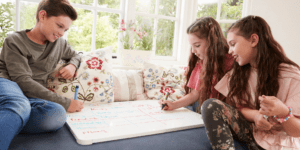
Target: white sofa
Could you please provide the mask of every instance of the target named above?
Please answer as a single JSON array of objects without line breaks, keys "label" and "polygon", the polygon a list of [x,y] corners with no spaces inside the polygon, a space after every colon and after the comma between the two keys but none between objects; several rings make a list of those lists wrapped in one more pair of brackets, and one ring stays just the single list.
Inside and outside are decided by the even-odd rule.
[{"label": "white sofa", "polygon": [[58,71],[63,67],[65,63],[64,61],[60,61],[54,71],[49,77],[47,87],[52,91],[66,97],[73,98],[75,91],[75,85],[79,86],[79,92],[78,99],[90,103],[108,103],[133,100],[158,99],[162,99],[166,92],[170,92],[169,99],[172,100],[176,100],[180,98],[184,95],[184,85],[186,81],[184,73],[185,73],[186,66],[177,66],[167,67],[147,62],[138,62],[143,63],[141,67],[113,67],[111,56],[111,47],[101,49],[83,54],[80,67],[77,70],[75,77],[71,80],[66,80],[60,77],[59,76]]}]

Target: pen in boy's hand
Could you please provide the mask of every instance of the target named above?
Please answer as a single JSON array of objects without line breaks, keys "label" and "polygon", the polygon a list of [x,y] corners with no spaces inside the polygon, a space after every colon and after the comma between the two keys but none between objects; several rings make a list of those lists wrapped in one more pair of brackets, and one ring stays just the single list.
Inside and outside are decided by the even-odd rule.
[{"label": "pen in boy's hand", "polygon": [[80,86],[76,85],[75,90],[74,100],[77,100],[79,87]]},{"label": "pen in boy's hand", "polygon": [[[169,95],[169,92],[167,92],[164,98],[164,100],[167,100]],[[162,111],[163,109],[163,108],[168,104],[162,104]]]}]

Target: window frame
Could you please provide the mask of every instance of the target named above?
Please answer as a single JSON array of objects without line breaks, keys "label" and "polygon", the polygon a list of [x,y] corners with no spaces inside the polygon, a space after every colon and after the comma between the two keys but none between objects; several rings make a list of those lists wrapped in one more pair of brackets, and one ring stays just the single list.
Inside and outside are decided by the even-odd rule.
[{"label": "window frame", "polygon": [[[225,1],[223,0],[218,0],[218,4],[217,13],[216,20],[219,24],[222,23],[233,23],[237,21],[238,20],[230,19],[220,19],[221,15],[221,11],[222,1]],[[248,7],[250,1],[248,0],[243,0],[243,7],[242,14],[241,18],[242,18],[248,15],[249,14]],[[197,16],[196,13],[197,15],[198,0],[194,0],[194,8],[192,9],[196,10],[196,12],[194,16],[193,16],[195,20]]]},{"label": "window frame", "polygon": [[[175,26],[173,35],[174,35],[173,43],[172,56],[157,56],[155,55],[156,47],[156,38],[154,35],[153,39],[152,56],[153,54],[152,60],[160,60],[171,61],[175,61],[177,60],[178,44],[177,45],[179,38],[179,31],[180,23],[181,5],[183,0],[177,0],[176,9],[176,16],[174,17],[167,16],[161,15],[158,14],[159,10],[158,11],[159,1],[161,0],[156,0],[155,6],[155,10],[154,14],[150,14],[142,12],[136,12],[136,7],[135,0],[127,0],[125,6],[125,15],[124,20],[125,22],[134,21],[137,15],[138,16],[142,16],[149,17],[154,19],[154,33],[155,35],[157,33],[157,29],[158,19],[165,19],[169,20],[174,21]],[[119,49],[123,47],[120,44]]]},{"label": "window frame", "polygon": [[[177,64],[177,61],[176,64],[184,65],[188,65],[189,53],[190,55],[190,53],[186,51],[184,53],[184,50],[190,50],[190,46],[191,47],[188,42],[188,38],[186,32],[186,30],[191,23],[195,21],[197,17],[198,5],[198,0],[193,0],[189,1],[185,1],[187,2],[182,6],[184,10],[183,16],[189,16],[191,17],[187,18],[180,20],[185,23],[182,23],[181,30],[179,45],[179,49],[182,49],[181,52],[178,52],[180,57]],[[242,18],[250,14],[251,14],[251,12],[252,4],[251,0],[243,0],[243,7],[242,14],[241,18]],[[218,5],[217,16],[216,20],[219,24],[222,23],[233,23],[237,20],[221,19],[220,18],[221,12],[221,8],[222,0],[218,0]]]},{"label": "window frame", "polygon": [[[186,29],[197,17],[197,12],[198,0],[177,0],[176,11],[176,16],[174,17],[166,16],[162,15],[158,15],[158,6],[160,0],[156,0],[155,14],[149,14],[141,12],[136,12],[135,5],[135,0],[120,0],[120,9],[107,8],[97,7],[98,0],[94,0],[93,4],[89,5],[77,4],[71,3],[74,8],[78,8],[85,9],[92,11],[93,15],[93,19],[91,51],[95,50],[96,38],[97,15],[99,11],[100,12],[116,13],[120,15],[119,21],[120,23],[123,18],[126,23],[131,20],[135,20],[136,15],[150,17],[154,19],[154,33],[157,33],[157,19],[165,19],[169,20],[174,21],[174,25],[173,52],[172,56],[155,56],[156,42],[156,37],[153,37],[153,46],[152,50],[153,54],[152,60],[159,64],[174,65],[186,65],[189,55],[190,54],[184,50],[186,49],[190,49],[186,33]],[[20,30],[20,2],[31,2],[39,4],[40,0],[15,0],[16,4],[16,19],[15,30],[18,31]],[[233,23],[237,20],[230,20],[220,19],[221,8],[222,0],[218,0],[218,7],[216,20],[220,23]],[[243,3],[242,17],[243,17],[249,14],[249,8],[250,0],[244,0]],[[118,46],[117,53],[113,55],[117,57],[122,46],[120,39],[123,36],[119,32],[118,39]],[[63,37],[67,38],[67,32]],[[115,59],[119,61],[118,57]]]}]

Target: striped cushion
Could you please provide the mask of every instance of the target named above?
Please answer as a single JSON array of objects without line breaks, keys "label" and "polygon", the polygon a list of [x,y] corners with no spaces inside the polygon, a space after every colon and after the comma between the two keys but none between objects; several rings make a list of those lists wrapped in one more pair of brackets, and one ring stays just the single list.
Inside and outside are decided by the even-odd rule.
[{"label": "striped cushion", "polygon": [[145,93],[144,94],[143,79],[143,74],[142,70],[129,70],[117,69],[113,69],[112,73],[113,77],[114,93],[114,101],[120,101],[139,100],[144,100],[148,99]]}]

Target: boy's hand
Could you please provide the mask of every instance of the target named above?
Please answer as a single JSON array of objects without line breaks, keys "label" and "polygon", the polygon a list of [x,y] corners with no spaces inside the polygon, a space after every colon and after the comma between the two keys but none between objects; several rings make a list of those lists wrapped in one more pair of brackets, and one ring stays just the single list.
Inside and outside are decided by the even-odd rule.
[{"label": "boy's hand", "polygon": [[64,78],[65,79],[70,79],[74,76],[76,69],[76,67],[72,64],[70,64],[62,68],[59,72],[60,76]]},{"label": "boy's hand", "polygon": [[83,108],[83,102],[81,101],[75,100],[71,98],[71,102],[69,107],[67,111],[72,113],[73,112],[80,112]]}]

